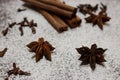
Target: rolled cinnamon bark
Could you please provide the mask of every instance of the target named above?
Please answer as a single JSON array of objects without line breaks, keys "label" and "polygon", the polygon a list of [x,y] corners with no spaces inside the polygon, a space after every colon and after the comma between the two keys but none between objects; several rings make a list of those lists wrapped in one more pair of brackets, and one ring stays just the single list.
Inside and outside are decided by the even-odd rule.
[{"label": "rolled cinnamon bark", "polygon": [[39,10],[38,12],[40,12],[48,21],[58,32],[62,32],[67,30],[67,26],[65,26],[61,24],[57,21],[55,19],[52,15],[47,12],[43,10]]},{"label": "rolled cinnamon bark", "polygon": [[60,18],[60,17],[53,14],[51,14],[54,18],[54,19],[64,26],[68,27],[68,25],[64,22],[65,21]]},{"label": "rolled cinnamon bark", "polygon": [[[62,16],[62,19],[71,27],[69,28],[74,28],[80,26],[80,25],[82,21],[80,18],[81,17],[75,16],[73,18],[69,19],[63,18]],[[59,0],[54,0],[54,2],[59,2],[57,3],[65,4]]]},{"label": "rolled cinnamon bark", "polygon": [[59,15],[67,18],[71,18],[75,16],[75,13],[73,12],[62,9],[55,6],[49,5],[36,0],[21,0],[23,1],[30,4],[34,6],[42,9],[45,10],[49,11],[57,15]]},{"label": "rolled cinnamon bark", "polygon": [[75,15],[77,11],[77,8],[71,6],[61,3],[57,2],[59,1],[49,0],[37,0],[39,1],[47,4],[54,5],[55,6],[63,9],[66,10],[73,12],[74,12]]},{"label": "rolled cinnamon bark", "polygon": [[75,17],[71,19],[63,19],[70,27],[71,28],[75,28],[79,26],[80,26],[80,25],[82,21],[77,15],[76,17]]},{"label": "rolled cinnamon bark", "polygon": [[42,14],[53,27],[60,33],[67,30],[68,29],[68,25],[59,17],[53,14],[41,9],[38,9],[37,7],[27,4],[23,5],[27,7],[28,7]]}]

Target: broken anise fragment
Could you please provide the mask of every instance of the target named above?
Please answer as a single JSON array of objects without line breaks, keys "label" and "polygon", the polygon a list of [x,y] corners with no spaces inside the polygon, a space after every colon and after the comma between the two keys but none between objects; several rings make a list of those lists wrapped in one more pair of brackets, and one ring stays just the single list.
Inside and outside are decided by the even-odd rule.
[{"label": "broken anise fragment", "polygon": [[92,13],[89,14],[91,15],[86,18],[85,19],[87,23],[93,23],[93,26],[97,24],[102,31],[103,29],[103,24],[105,24],[105,22],[109,21],[111,18],[106,15],[108,14],[103,11],[100,11],[98,15],[96,15]]},{"label": "broken anise fragment", "polygon": [[16,68],[16,63],[13,63],[13,69],[8,71],[7,74],[8,72],[8,77],[5,79],[9,80],[8,79],[9,76],[13,74],[16,75],[23,75],[30,76],[30,73],[26,72],[25,72],[19,69],[21,68],[17,67]]},{"label": "broken anise fragment", "polygon": [[98,9],[98,4],[97,4],[94,6],[93,6],[89,4],[80,4],[78,7],[79,11],[83,14],[86,15],[88,13],[84,10],[88,10],[92,12],[96,12]]},{"label": "broken anise fragment", "polygon": [[104,60],[104,54],[103,56],[104,52],[108,49],[99,48],[98,49],[96,44],[93,44],[90,49],[88,47],[84,47],[84,46],[80,48],[76,48],[76,50],[77,50],[80,55],[81,53],[81,57],[78,59],[82,61],[81,65],[85,65],[90,64],[91,69],[94,70],[96,67],[96,63],[100,65],[104,66],[102,62],[106,62],[105,58]]},{"label": "broken anise fragment", "polygon": [[107,6],[102,3],[101,2],[102,7],[99,8],[104,12],[108,11],[107,10]]},{"label": "broken anise fragment", "polygon": [[6,52],[7,52],[7,48],[3,49],[5,50],[0,51],[0,57],[3,57]]},{"label": "broken anise fragment", "polygon": [[36,41],[34,41],[28,44],[27,47],[31,49],[30,50],[31,52],[35,52],[36,53],[34,57],[36,57],[36,62],[37,62],[41,59],[42,59],[44,55],[46,59],[50,61],[51,61],[51,50],[52,52],[55,48],[48,42],[43,40],[45,39],[43,38],[39,38],[38,42]]}]

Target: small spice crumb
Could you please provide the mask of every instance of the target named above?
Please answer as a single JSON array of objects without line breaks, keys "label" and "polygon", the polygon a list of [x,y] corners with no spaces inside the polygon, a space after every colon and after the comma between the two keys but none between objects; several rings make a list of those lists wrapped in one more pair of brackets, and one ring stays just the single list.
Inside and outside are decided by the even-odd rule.
[{"label": "small spice crumb", "polygon": [[26,9],[18,8],[17,11],[18,12],[26,11]]},{"label": "small spice crumb", "polygon": [[8,49],[6,48],[5,48],[1,51],[0,52],[0,57],[3,57],[5,53],[6,53]]},{"label": "small spice crumb", "polygon": [[3,36],[6,36],[9,30],[9,28],[6,28],[6,29],[2,31]]}]

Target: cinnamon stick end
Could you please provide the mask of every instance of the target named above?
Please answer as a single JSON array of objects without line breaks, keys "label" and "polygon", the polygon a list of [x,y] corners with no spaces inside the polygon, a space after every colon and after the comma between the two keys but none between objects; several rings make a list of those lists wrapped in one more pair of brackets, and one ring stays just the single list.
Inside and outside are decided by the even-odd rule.
[{"label": "cinnamon stick end", "polygon": [[75,16],[77,12],[77,8],[76,9],[75,7],[73,12]]},{"label": "cinnamon stick end", "polygon": [[65,26],[60,28],[57,30],[59,33],[63,33],[61,32],[66,31],[69,29],[67,28],[69,27]]}]

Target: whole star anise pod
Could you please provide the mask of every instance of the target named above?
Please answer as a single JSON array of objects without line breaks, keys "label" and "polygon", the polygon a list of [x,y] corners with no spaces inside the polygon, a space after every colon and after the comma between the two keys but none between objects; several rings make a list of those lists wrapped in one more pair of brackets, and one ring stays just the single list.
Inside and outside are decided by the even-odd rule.
[{"label": "whole star anise pod", "polygon": [[34,41],[28,44],[27,47],[31,49],[30,50],[31,52],[35,52],[36,53],[34,57],[36,57],[36,62],[37,62],[41,59],[42,59],[44,55],[46,59],[50,61],[51,61],[51,50],[52,52],[55,48],[48,42],[43,40],[45,39],[43,38],[39,38],[38,42],[36,41]]},{"label": "whole star anise pod", "polygon": [[111,19],[111,18],[106,15],[108,14],[103,11],[100,11],[98,15],[92,14],[94,13],[89,12],[90,16],[86,18],[85,19],[87,23],[93,23],[93,27],[95,25],[98,25],[101,30],[103,30],[103,24],[104,24]]},{"label": "whole star anise pod", "polygon": [[90,64],[91,69],[94,70],[96,67],[96,63],[100,65],[104,66],[102,62],[106,62],[105,58],[104,60],[104,54],[103,56],[104,52],[108,49],[99,48],[98,49],[96,44],[93,44],[90,49],[88,47],[84,47],[84,46],[80,48],[76,48],[76,50],[77,50],[80,55],[81,53],[81,57],[78,59],[82,61],[81,65],[85,65]]}]

